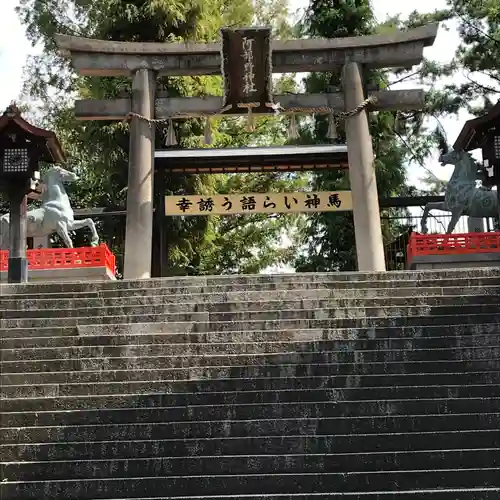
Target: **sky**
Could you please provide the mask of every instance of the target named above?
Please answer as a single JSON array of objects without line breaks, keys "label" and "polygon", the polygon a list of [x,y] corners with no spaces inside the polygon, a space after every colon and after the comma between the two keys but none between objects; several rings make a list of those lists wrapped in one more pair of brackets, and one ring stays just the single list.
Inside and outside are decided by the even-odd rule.
[{"label": "sky", "polygon": [[[5,108],[10,102],[18,97],[21,89],[23,68],[27,56],[35,51],[26,37],[22,27],[14,10],[19,0],[0,0],[0,80],[1,84],[0,99],[0,110]],[[434,46],[425,50],[426,57],[444,62],[451,60],[459,42],[459,37],[454,24],[449,24],[449,31],[441,27]],[[411,12],[415,7],[415,2],[399,2],[392,0],[373,0],[373,5],[377,19],[381,21],[390,15],[400,14],[404,16]],[[464,123],[470,116],[464,112],[460,116],[442,120],[449,142],[453,143]],[[438,178],[448,179],[452,172],[451,167],[442,167],[434,156],[426,165]],[[418,10],[424,12],[447,6],[445,0],[418,0]],[[409,165],[408,170],[409,183],[419,185],[419,180],[425,173],[420,165]],[[291,7],[294,11],[307,5],[305,0],[291,0]],[[406,87],[417,87],[414,83]],[[431,122],[430,126],[435,127]]]}]

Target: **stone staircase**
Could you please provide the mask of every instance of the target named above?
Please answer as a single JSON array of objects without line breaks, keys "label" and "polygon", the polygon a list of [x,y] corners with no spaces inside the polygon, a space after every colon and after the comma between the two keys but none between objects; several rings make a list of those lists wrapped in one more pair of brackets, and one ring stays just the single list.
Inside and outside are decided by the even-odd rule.
[{"label": "stone staircase", "polygon": [[1,462],[1,500],[247,499],[280,500],[324,499],[365,500],[500,500],[500,268],[460,271],[196,278],[107,283],[0,286],[1,393],[0,452]]}]

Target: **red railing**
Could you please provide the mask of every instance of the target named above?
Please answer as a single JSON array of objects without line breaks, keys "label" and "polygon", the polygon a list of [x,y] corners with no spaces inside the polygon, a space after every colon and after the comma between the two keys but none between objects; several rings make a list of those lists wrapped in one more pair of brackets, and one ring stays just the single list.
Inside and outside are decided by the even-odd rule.
[{"label": "red railing", "polygon": [[[115,276],[115,257],[106,244],[102,244],[97,247],[63,248],[35,249],[26,251],[30,270],[83,268],[88,267],[106,267]],[[8,251],[0,251],[0,271],[7,271],[8,267]]]},{"label": "red railing", "polygon": [[414,257],[426,255],[444,255],[481,253],[500,252],[500,233],[492,232],[488,233],[439,234],[424,235],[417,233],[411,233],[407,250],[407,261],[411,262]]}]

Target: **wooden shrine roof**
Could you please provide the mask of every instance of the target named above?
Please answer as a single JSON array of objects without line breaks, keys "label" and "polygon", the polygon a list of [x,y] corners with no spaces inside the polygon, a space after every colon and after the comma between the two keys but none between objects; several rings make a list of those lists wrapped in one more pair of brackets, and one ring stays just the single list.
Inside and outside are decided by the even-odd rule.
[{"label": "wooden shrine roof", "polygon": [[162,168],[172,172],[187,173],[222,173],[281,171],[308,171],[341,168],[348,168],[347,145],[309,145],[307,146],[283,146],[231,148],[167,149],[155,151],[155,167]]}]

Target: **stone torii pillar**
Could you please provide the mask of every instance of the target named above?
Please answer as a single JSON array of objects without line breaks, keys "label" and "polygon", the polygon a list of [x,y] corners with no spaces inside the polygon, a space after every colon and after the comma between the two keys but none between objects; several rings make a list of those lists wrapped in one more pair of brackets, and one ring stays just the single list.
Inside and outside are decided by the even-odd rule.
[{"label": "stone torii pillar", "polygon": [[128,177],[127,204],[124,268],[124,279],[147,279],[151,277],[151,264],[153,225],[153,199],[155,126],[153,122],[149,121],[154,119],[155,94],[155,75],[152,70],[144,69],[138,69],[133,76],[132,87],[132,112],[130,134]]},{"label": "stone torii pillar", "polygon": [[[379,205],[372,142],[368,122],[367,112],[363,108],[359,113],[346,119],[345,127],[347,140],[349,164],[350,184],[352,193],[356,246],[358,265],[358,271],[386,271],[385,260],[381,227]],[[354,62],[348,62],[343,69],[343,84],[346,110],[353,110],[362,104],[365,99],[361,70],[358,64]]]}]

